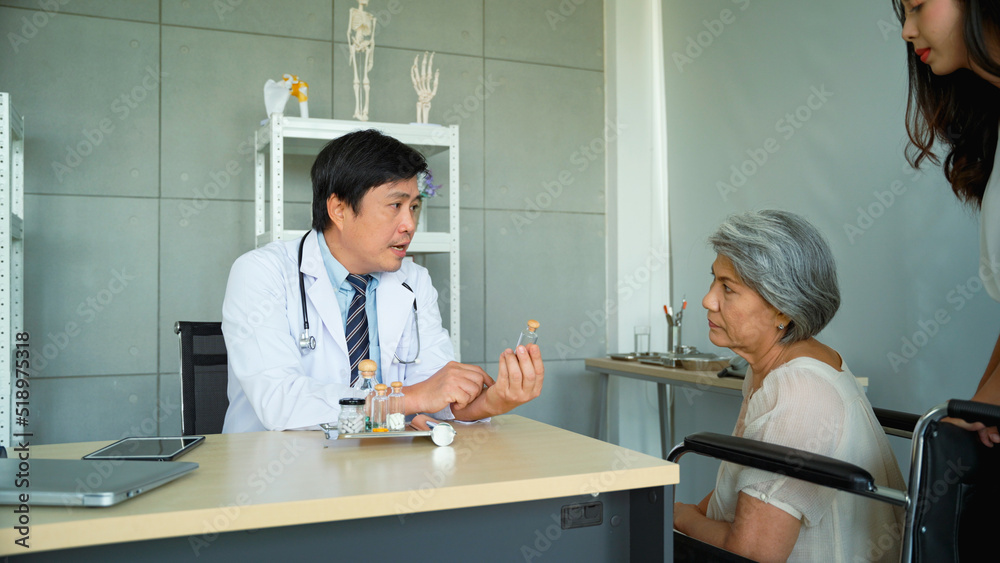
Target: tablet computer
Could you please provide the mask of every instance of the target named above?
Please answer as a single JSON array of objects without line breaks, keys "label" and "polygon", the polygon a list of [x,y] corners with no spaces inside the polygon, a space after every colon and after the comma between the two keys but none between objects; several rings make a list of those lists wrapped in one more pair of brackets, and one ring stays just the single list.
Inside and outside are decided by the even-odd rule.
[{"label": "tablet computer", "polygon": [[[99,507],[111,506],[130,498],[140,495],[191,472],[198,468],[198,463],[179,461],[175,462],[153,463],[142,461],[97,461],[36,458],[32,456],[30,460],[30,486],[26,477],[22,481],[12,478],[0,479],[0,505],[29,506],[76,506]],[[26,474],[25,461],[14,458],[0,459],[0,475],[14,476],[19,472]]]},{"label": "tablet computer", "polygon": [[178,437],[128,437],[84,456],[83,459],[91,460],[98,459],[143,460],[158,461],[171,461],[204,442],[205,436],[180,436]]}]

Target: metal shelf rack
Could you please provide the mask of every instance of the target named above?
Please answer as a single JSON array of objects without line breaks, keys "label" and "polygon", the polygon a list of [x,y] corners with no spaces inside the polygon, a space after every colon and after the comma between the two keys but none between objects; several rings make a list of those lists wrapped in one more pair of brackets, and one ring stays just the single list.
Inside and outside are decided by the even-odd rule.
[{"label": "metal shelf rack", "polygon": [[[11,446],[14,427],[14,396],[16,388],[13,347],[15,335],[23,329],[23,252],[24,130],[23,119],[13,107],[9,93],[0,93],[0,445]],[[31,432],[30,426],[20,431]]]},{"label": "metal shelf rack", "polygon": [[[290,240],[304,236],[306,229],[291,230],[284,227],[284,156],[288,154],[316,156],[328,141],[357,130],[376,129],[403,142],[429,157],[447,151],[449,164],[448,187],[448,231],[419,231],[415,234],[408,251],[413,254],[448,253],[450,280],[448,293],[450,306],[450,333],[456,356],[460,360],[459,184],[459,126],[442,126],[293,117],[275,113],[255,132],[255,244],[259,247],[276,240]],[[428,221],[426,206],[421,220]]]}]

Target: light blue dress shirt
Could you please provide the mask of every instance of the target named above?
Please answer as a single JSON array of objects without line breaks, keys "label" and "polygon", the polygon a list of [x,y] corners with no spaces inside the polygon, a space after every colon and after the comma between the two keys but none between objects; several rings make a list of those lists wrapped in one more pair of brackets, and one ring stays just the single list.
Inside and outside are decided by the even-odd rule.
[{"label": "light blue dress shirt", "polygon": [[[356,292],[354,288],[347,280],[348,270],[334,258],[326,243],[322,232],[318,232],[318,240],[322,258],[329,278],[333,287],[337,290],[336,295],[341,312],[343,325],[346,332],[346,326],[349,306]],[[368,321],[369,339],[369,357],[375,360],[378,365],[376,373],[376,383],[382,381],[377,319],[376,298],[376,291],[379,281],[376,276],[372,276],[367,284],[365,310]]]}]

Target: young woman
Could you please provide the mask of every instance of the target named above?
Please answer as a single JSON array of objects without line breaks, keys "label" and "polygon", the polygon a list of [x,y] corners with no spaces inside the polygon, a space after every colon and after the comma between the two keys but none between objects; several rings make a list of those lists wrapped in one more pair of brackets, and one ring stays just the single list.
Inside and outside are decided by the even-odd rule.
[{"label": "young woman", "polygon": [[[911,144],[906,157],[915,168],[925,160],[940,163],[933,150],[935,143],[945,151],[944,172],[956,196],[961,200],[980,209],[981,221],[979,274],[988,293],[994,300],[1000,301],[1000,167],[996,163],[1000,104],[1000,3],[989,0],[892,0],[902,24],[902,37],[908,44],[909,94],[906,116],[906,126]],[[972,400],[1000,405],[1000,342],[999,338]],[[983,424],[952,419],[954,423],[978,433],[985,446],[1000,443],[1000,434],[995,427],[986,429]]]}]

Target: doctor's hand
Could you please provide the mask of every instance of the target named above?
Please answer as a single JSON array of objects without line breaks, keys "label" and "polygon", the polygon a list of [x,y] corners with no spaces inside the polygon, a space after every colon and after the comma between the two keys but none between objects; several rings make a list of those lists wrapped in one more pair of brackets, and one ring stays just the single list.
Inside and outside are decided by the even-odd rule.
[{"label": "doctor's hand", "polygon": [[490,386],[476,401],[464,408],[456,408],[453,404],[452,411],[457,420],[476,420],[505,413],[539,396],[542,389],[544,378],[544,368],[539,347],[533,344],[526,346],[519,346],[516,352],[508,349],[501,354],[499,362],[499,372],[495,384]]},{"label": "doctor's hand", "polygon": [[488,403],[500,409],[496,414],[501,414],[536,398],[541,394],[544,378],[544,368],[539,347],[533,343],[527,346],[518,346],[516,352],[508,349],[501,354],[499,362],[499,371],[496,384],[487,389]]},{"label": "doctor's hand", "polygon": [[424,414],[417,414],[412,420],[409,425],[416,430],[425,431],[431,430],[432,429],[428,426],[428,422],[438,423],[442,422],[433,418]]},{"label": "doctor's hand", "polygon": [[493,386],[494,380],[480,367],[452,361],[426,380],[411,386],[406,390],[406,409],[408,413],[434,413],[450,405],[454,408],[463,408],[481,395],[485,386]]}]

